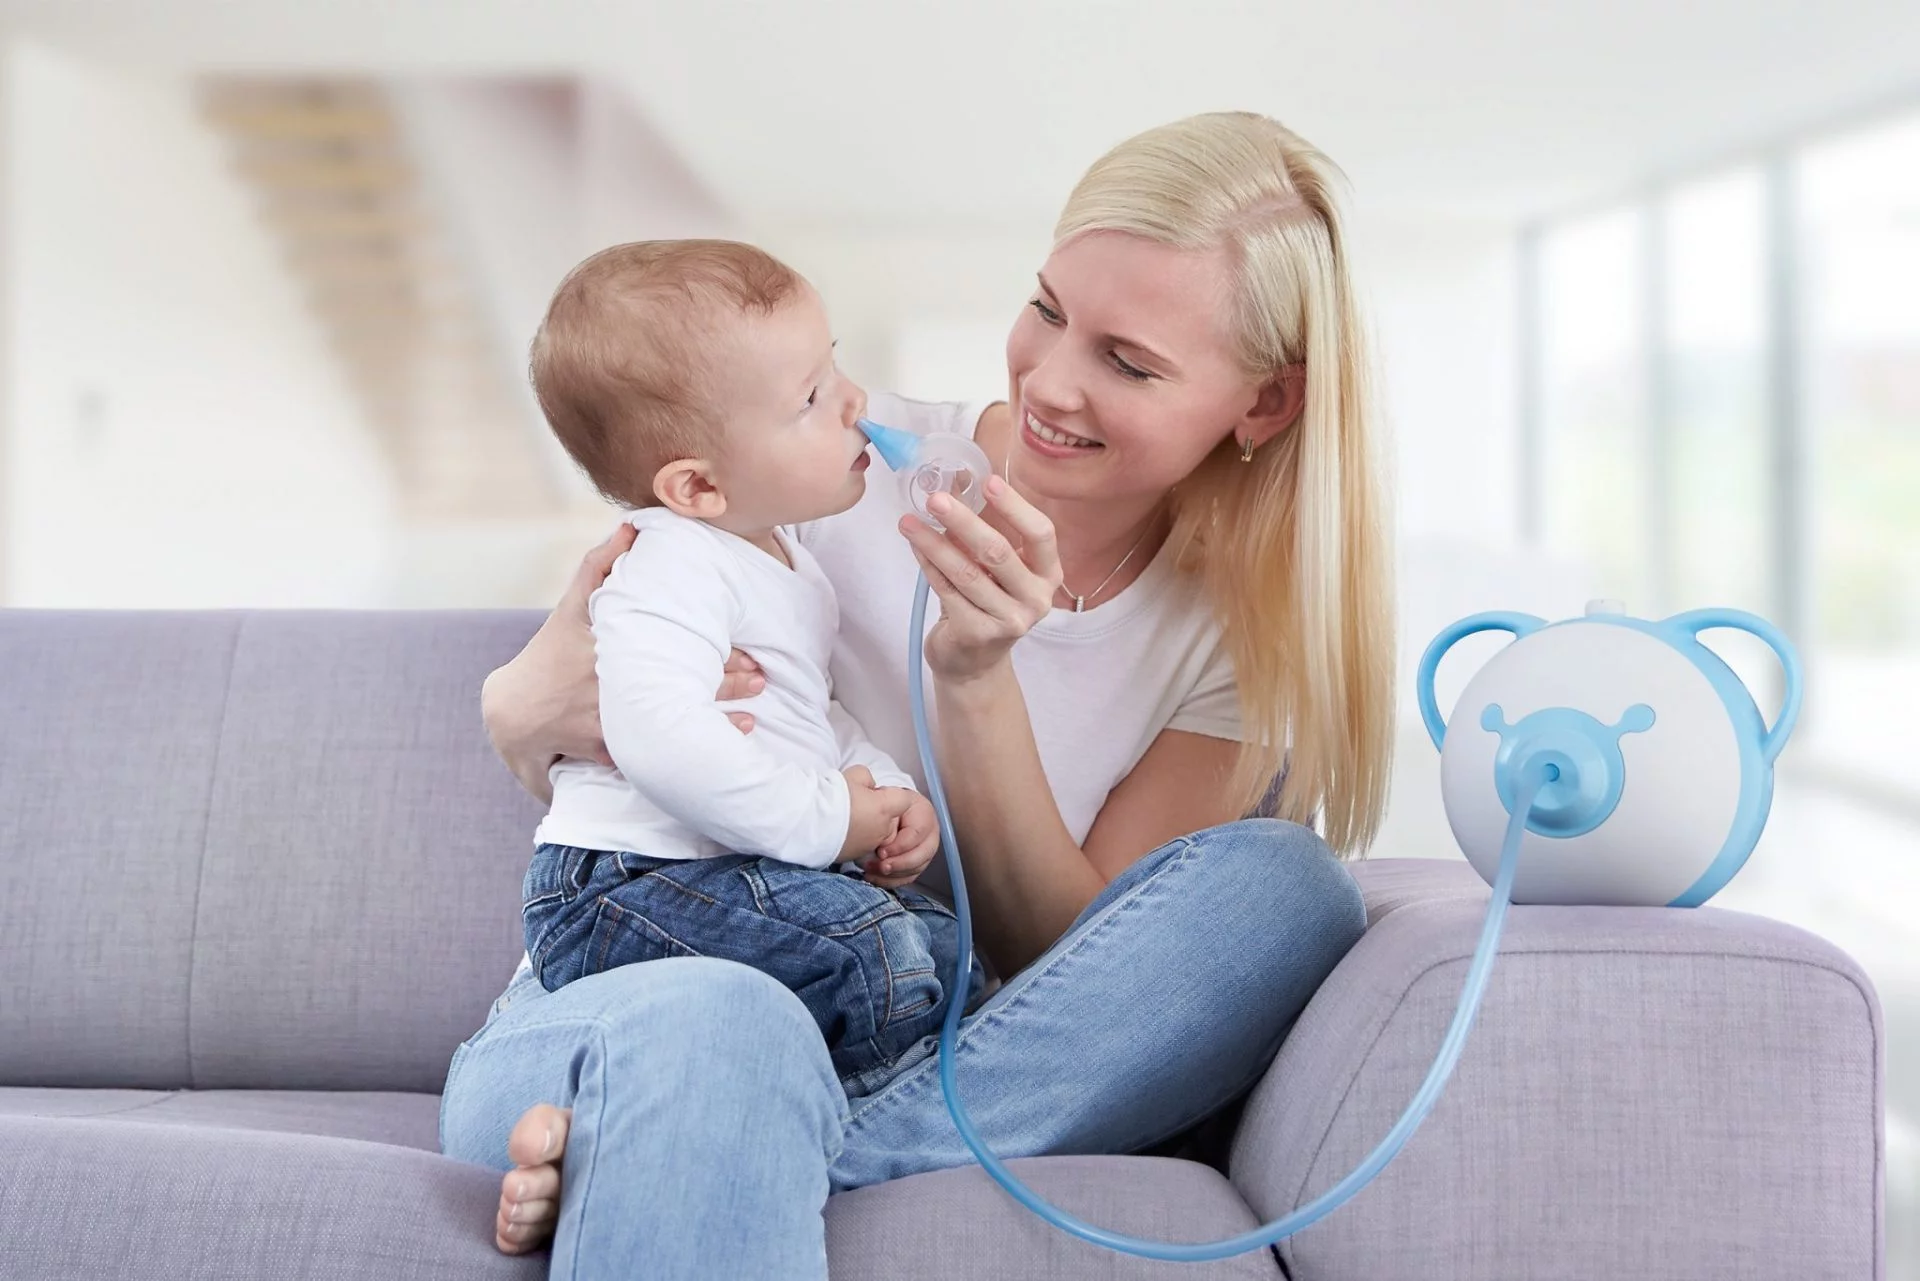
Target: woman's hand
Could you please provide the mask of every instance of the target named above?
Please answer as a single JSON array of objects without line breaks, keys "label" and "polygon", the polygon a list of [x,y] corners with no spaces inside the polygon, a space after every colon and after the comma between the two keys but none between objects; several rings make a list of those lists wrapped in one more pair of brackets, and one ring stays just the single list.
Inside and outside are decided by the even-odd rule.
[{"label": "woman's hand", "polygon": [[[731,650],[723,669],[722,681],[716,695],[717,702],[747,698],[758,694],[766,689],[766,680],[758,663],[738,648]],[[754,719],[751,714],[738,711],[727,711],[727,718],[743,733],[750,733],[754,727]]]},{"label": "woman's hand", "polygon": [[962,504],[943,494],[931,497],[927,507],[948,527],[943,534],[911,514],[899,523],[943,610],[927,638],[924,655],[937,676],[948,683],[961,683],[985,674],[1006,658],[1015,642],[1049,613],[1062,577],[1052,522],[998,477],[990,477],[984,486],[988,501],[1015,532],[1017,544]]},{"label": "woman's hand", "polygon": [[[523,786],[543,802],[552,799],[548,771],[556,760],[567,757],[612,765],[601,730],[594,647],[587,600],[604,581],[618,557],[631,547],[637,532],[630,522],[622,522],[613,533],[584,557],[559,603],[519,654],[487,677],[482,690],[482,716],[494,747]],[[716,699],[748,697],[764,689],[766,681],[754,661],[736,649],[725,666]],[[743,712],[728,712],[729,719],[744,733],[753,729],[753,717]]]},{"label": "woman's hand", "polygon": [[613,533],[585,556],[556,607],[518,655],[488,676],[482,688],[482,715],[494,747],[523,786],[543,801],[552,798],[547,772],[555,760],[566,756],[611,764],[601,732],[594,661],[594,644],[588,617],[588,598],[604,581],[617,558],[630,548],[637,531],[625,521]]}]

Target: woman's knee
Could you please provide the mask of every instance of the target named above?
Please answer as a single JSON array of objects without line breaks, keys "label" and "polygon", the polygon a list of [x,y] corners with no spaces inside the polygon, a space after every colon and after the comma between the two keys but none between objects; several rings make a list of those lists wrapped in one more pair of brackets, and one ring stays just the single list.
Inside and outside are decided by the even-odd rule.
[{"label": "woman's knee", "polygon": [[1311,945],[1337,961],[1363,935],[1367,920],[1363,897],[1352,875],[1316,832],[1300,824],[1276,818],[1249,818],[1194,834],[1195,854],[1206,866],[1209,882],[1224,887],[1229,896],[1253,911],[1249,924],[1266,937],[1283,936],[1291,946]]},{"label": "woman's knee", "polygon": [[678,958],[607,969],[515,1006],[463,1049],[450,1076],[442,1113],[442,1148],[451,1156],[493,1165],[504,1159],[505,1136],[517,1118],[537,1102],[573,1107],[583,1094],[612,1122],[630,1110],[647,1112],[658,1102],[695,1097],[717,1101],[736,1092],[791,1103],[819,1096],[830,1107],[839,1103],[837,1079],[817,1026],[797,996],[769,976],[744,965],[705,958]]},{"label": "woman's knee", "polygon": [[602,1053],[617,1064],[654,1073],[681,1074],[711,1087],[719,1076],[741,1075],[764,1083],[793,1068],[812,1069],[828,1081],[836,1080],[818,1026],[800,998],[774,978],[745,964],[708,958],[687,957],[624,966],[573,984],[570,988],[599,979],[612,979],[594,1012]]}]

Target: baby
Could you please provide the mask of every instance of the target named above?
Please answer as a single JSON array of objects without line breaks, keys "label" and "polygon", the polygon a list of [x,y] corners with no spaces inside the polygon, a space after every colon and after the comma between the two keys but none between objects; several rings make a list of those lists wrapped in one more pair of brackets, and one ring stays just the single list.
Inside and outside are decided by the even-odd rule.
[{"label": "baby", "polygon": [[[548,990],[619,964],[700,955],[749,963],[795,990],[820,1025],[838,1072],[852,1093],[877,1080],[944,1019],[957,948],[957,924],[948,908],[907,885],[939,847],[933,807],[832,696],[828,665],[839,617],[833,589],[810,554],[780,528],[846,511],[864,492],[868,442],[857,426],[866,395],[836,369],[825,309],[807,281],[767,254],[743,243],[694,240],[631,243],[604,250],[577,266],[559,286],[532,347],[532,383],[554,435],[607,498],[630,509],[639,536],[590,600],[604,739],[615,767],[565,758],[551,769],[553,797],[524,886],[525,941],[539,979]],[[751,735],[738,732],[714,697],[732,648],[754,657],[766,676]],[[972,1001],[984,983],[977,964],[961,1000]],[[865,876],[834,869],[845,861],[864,865]]]}]

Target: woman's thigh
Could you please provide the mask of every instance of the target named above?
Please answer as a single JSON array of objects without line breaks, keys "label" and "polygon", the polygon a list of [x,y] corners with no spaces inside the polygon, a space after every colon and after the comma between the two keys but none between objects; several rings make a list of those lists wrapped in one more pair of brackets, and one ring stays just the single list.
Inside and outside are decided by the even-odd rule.
[{"label": "woman's thigh", "polygon": [[[956,1071],[959,1093],[983,1138],[1002,1156],[1135,1151],[1178,1133],[1233,1100],[1258,1078],[1313,992],[1365,930],[1365,912],[1356,884],[1315,833],[1274,819],[1249,819],[1186,836],[1145,856],[1109,885],[1060,941],[998,992],[961,1026]],[[947,1112],[935,1055],[927,1053],[884,1088],[854,1103],[832,1179],[838,1189],[971,1162]]]},{"label": "woman's thigh", "polygon": [[548,993],[528,975],[509,986],[483,1029],[460,1048],[451,1066],[440,1118],[443,1152],[456,1159],[505,1170],[507,1135],[525,1109],[542,1102],[573,1108],[551,1274],[556,1279],[630,1275],[642,1258],[663,1277],[750,1279],[825,1277],[825,1250],[821,1211],[828,1192],[828,1167],[839,1147],[846,1103],[814,1021],[794,995],[762,973],[730,962],[693,957],[618,967]]}]

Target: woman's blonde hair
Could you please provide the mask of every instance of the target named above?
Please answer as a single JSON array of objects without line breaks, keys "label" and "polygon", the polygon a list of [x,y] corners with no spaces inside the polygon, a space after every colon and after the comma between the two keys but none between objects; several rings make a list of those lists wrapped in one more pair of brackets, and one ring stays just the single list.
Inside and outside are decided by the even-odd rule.
[{"label": "woman's blonde hair", "polygon": [[[1233,785],[1247,812],[1257,808],[1309,825],[1318,814],[1328,844],[1345,856],[1365,850],[1377,830],[1386,801],[1394,719],[1395,630],[1389,502],[1368,334],[1362,323],[1349,266],[1347,236],[1333,190],[1339,171],[1321,152],[1271,119],[1247,112],[1193,116],[1132,137],[1098,160],[1076,186],[1056,227],[1056,242],[1095,230],[1126,232],[1181,249],[1228,252],[1235,274],[1231,324],[1241,364],[1250,377],[1263,382],[1304,366],[1304,407],[1298,421],[1244,463],[1231,436],[1174,489],[1174,555],[1200,575],[1235,666],[1244,740]],[[1284,770],[1277,798],[1268,792]]]}]

